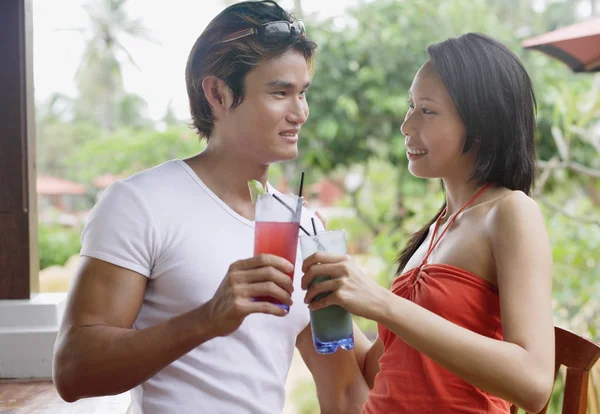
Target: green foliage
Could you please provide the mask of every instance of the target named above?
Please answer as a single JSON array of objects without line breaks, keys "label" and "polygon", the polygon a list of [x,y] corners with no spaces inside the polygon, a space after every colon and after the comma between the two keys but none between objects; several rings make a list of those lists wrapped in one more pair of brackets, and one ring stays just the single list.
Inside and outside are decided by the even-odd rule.
[{"label": "green foliage", "polygon": [[39,240],[40,270],[55,264],[61,266],[65,264],[69,257],[78,254],[81,248],[80,235],[80,229],[77,229],[40,223],[38,226]]},{"label": "green foliage", "polygon": [[115,134],[102,139],[90,140],[79,147],[75,153],[64,161],[73,173],[83,182],[91,183],[94,178],[104,174],[129,175],[157,165],[174,158],[185,158],[198,152],[205,146],[204,141],[199,142],[198,137],[188,128],[181,126],[163,132],[145,129],[138,130],[126,129],[118,130]]},{"label": "green foliage", "polygon": [[98,129],[89,124],[81,123],[72,123],[54,119],[49,122],[38,122],[36,134],[37,136],[37,154],[38,170],[40,174],[52,175],[65,178],[78,178],[73,176],[73,172],[64,161],[77,152],[79,148],[87,142],[98,140],[102,135]]},{"label": "green foliage", "polygon": [[118,103],[115,124],[119,127],[129,127],[134,129],[149,128],[153,126],[151,121],[147,119],[145,115],[147,111],[147,103],[143,98],[135,94],[127,93],[122,97]]},{"label": "green foliage", "polygon": [[[573,221],[565,216],[546,209],[545,214],[553,250],[554,272],[553,298],[555,302],[556,322],[562,326],[567,326],[579,333],[589,333],[589,337],[596,340],[600,339],[600,307],[597,300],[600,296],[600,227],[591,225],[574,225]],[[575,212],[590,209],[587,200],[579,200],[570,206]]]}]

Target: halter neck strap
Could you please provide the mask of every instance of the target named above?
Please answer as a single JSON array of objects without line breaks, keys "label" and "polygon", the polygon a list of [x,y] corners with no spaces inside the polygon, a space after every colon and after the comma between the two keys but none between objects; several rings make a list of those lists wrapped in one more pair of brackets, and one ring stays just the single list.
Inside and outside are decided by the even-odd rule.
[{"label": "halter neck strap", "polygon": [[452,224],[457,216],[476,200],[483,192],[489,188],[493,184],[489,183],[491,184],[487,184],[475,193],[458,211],[449,218],[447,223],[437,239],[436,238],[437,232],[439,227],[440,221],[445,215],[447,211],[447,206],[445,207],[436,220],[433,232],[427,253],[419,267],[420,268],[426,264],[429,257],[432,252],[439,243],[446,232]]}]

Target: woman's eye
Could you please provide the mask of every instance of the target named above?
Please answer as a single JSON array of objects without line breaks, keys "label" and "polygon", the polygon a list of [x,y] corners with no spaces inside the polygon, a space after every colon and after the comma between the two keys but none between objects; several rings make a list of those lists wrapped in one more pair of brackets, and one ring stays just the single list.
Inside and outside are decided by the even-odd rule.
[{"label": "woman's eye", "polygon": [[408,104],[411,109],[414,109],[414,104],[410,101],[408,101]]},{"label": "woman's eye", "polygon": [[422,108],[423,113],[426,114],[432,114],[434,113],[430,110],[426,108]]}]

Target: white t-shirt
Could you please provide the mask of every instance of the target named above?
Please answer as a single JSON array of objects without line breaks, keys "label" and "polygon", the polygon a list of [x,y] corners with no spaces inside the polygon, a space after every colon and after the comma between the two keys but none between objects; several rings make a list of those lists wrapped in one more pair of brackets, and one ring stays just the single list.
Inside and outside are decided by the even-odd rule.
[{"label": "white t-shirt", "polygon": [[[214,194],[182,160],[172,160],[113,184],[106,190],[93,210],[83,231],[81,255],[93,257],[137,272],[149,278],[142,306],[134,324],[135,329],[147,328],[193,309],[211,300],[232,262],[253,257],[254,223],[236,213]],[[282,413],[285,395],[284,386],[292,358],[297,336],[309,323],[309,313],[303,301],[304,293],[301,288],[301,255],[298,248],[294,281],[293,305],[288,315],[282,318],[263,314],[254,314],[247,317],[237,331],[226,337],[218,337],[199,346],[160,371],[144,383],[132,390],[134,413],[206,413],[211,414]],[[305,208],[302,219],[303,228],[310,229],[310,214]]]}]

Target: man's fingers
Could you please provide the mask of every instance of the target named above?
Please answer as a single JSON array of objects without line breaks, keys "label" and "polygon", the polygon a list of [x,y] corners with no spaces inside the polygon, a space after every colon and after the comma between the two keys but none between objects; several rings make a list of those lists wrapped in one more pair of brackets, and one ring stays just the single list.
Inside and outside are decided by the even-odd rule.
[{"label": "man's fingers", "polygon": [[[319,212],[320,211],[314,211],[314,213],[318,218],[321,222],[325,230],[327,229],[326,220]],[[308,208],[309,204],[307,200],[303,200],[303,203],[302,203],[305,208]]]},{"label": "man's fingers", "polygon": [[258,313],[269,314],[281,317],[286,316],[289,312],[277,305],[267,302],[258,302],[251,302],[246,305],[247,309],[246,310],[246,314]]},{"label": "man's fingers", "polygon": [[278,300],[280,302],[289,306],[293,305],[290,293],[282,288],[272,281],[255,283],[247,285],[246,289],[248,294],[251,298],[262,297],[268,296]]},{"label": "man's fingers", "polygon": [[324,229],[327,229],[327,222],[325,218],[318,212],[320,211],[315,211],[315,214],[319,219],[323,225]]},{"label": "man's fingers", "polygon": [[249,270],[258,268],[262,267],[271,266],[278,269],[282,272],[286,273],[294,271],[294,265],[287,260],[281,257],[275,255],[269,254],[261,254],[251,258],[235,262],[232,266],[233,269],[238,270]]},{"label": "man's fingers", "polygon": [[242,277],[245,283],[250,284],[255,284],[263,282],[272,282],[286,291],[291,295],[294,289],[292,278],[273,267],[264,267],[262,268],[245,271]]}]

